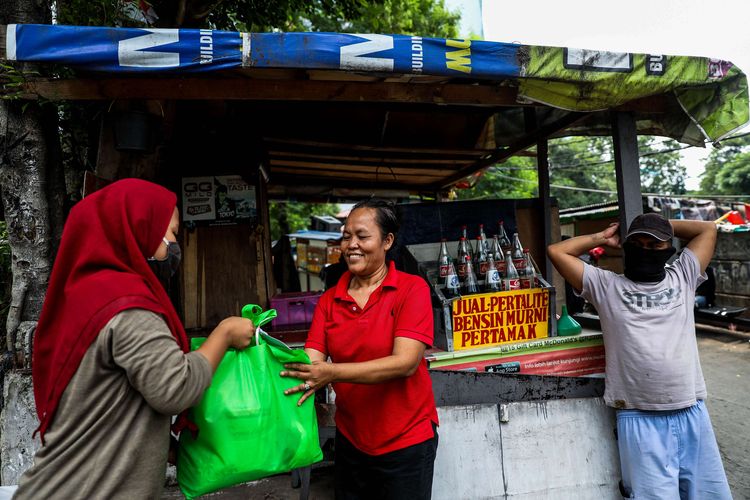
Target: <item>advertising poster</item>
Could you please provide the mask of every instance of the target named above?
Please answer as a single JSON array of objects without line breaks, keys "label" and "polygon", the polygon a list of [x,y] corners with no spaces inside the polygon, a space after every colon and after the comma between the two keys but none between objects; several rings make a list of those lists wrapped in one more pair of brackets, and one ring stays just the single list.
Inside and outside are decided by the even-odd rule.
[{"label": "advertising poster", "polygon": [[472,295],[453,302],[452,311],[453,345],[455,350],[483,348],[521,341],[525,341],[548,337],[549,303],[549,290],[540,288],[535,289]]},{"label": "advertising poster", "polygon": [[233,224],[243,222],[254,223],[257,219],[255,187],[248,184],[238,175],[223,176],[186,177],[182,179],[183,215],[183,221],[205,221],[211,224]]}]

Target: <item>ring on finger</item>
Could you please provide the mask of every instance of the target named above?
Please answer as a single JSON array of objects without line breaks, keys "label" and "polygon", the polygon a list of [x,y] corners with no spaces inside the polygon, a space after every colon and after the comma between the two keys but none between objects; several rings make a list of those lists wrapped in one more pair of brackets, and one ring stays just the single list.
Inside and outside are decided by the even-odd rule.
[{"label": "ring on finger", "polygon": [[311,388],[310,384],[306,382],[303,385],[303,387],[305,391],[309,391]]}]

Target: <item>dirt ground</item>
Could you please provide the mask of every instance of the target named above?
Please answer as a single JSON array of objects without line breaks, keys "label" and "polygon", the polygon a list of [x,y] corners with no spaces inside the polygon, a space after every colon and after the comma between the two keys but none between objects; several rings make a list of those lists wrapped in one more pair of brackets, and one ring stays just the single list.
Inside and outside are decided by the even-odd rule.
[{"label": "dirt ground", "polygon": [[[261,480],[200,497],[202,499],[239,500],[299,500],[301,489],[291,487],[291,477],[288,473]],[[333,466],[326,466],[313,469],[311,475],[310,488],[308,500],[333,500]],[[166,490],[161,500],[175,500],[185,498],[176,486]]]},{"label": "dirt ground", "polygon": [[707,404],[731,489],[735,500],[750,500],[750,342],[729,337],[723,337],[712,335],[699,335],[698,343],[703,371],[707,386],[708,393]]}]

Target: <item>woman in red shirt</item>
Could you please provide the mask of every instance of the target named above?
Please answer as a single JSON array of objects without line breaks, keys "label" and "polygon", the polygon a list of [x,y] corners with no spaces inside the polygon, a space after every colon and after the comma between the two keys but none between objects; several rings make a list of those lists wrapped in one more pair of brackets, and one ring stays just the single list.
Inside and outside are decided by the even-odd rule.
[{"label": "woman in red shirt", "polygon": [[433,319],[428,285],[422,278],[396,270],[393,262],[386,261],[386,253],[393,245],[399,227],[392,203],[370,199],[354,205],[345,223],[341,248],[348,268],[335,287],[327,291],[319,301],[305,347],[312,365],[289,364],[281,376],[299,378],[302,382],[286,394],[303,393],[300,403],[331,382],[336,394],[336,423],[335,486],[337,499],[371,498],[386,499],[427,499],[431,497],[433,467],[438,441],[436,429],[438,422],[431,382],[423,356],[425,349],[433,342]]}]

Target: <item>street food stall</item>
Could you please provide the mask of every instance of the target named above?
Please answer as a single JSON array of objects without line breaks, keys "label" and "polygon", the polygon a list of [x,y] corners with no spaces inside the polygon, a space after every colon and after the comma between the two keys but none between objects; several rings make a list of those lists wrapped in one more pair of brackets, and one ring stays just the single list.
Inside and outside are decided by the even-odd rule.
[{"label": "street food stall", "polygon": [[[550,376],[596,374],[604,361],[600,336],[556,337],[556,314],[564,298],[563,283],[544,256],[546,246],[560,237],[557,207],[549,192],[548,139],[572,135],[612,135],[622,226],[642,211],[636,134],[660,135],[697,146],[719,141],[748,121],[747,77],[728,61],[695,57],[619,53],[471,40],[448,40],[399,35],[316,33],[246,33],[192,30],[12,25],[0,27],[0,53],[5,60],[63,64],[77,70],[73,79],[26,78],[19,98],[101,102],[102,114],[95,176],[107,180],[133,176],[154,180],[178,192],[185,229],[180,236],[185,258],[176,299],[188,331],[198,336],[246,303],[271,304],[277,288],[272,271],[268,200],[354,201],[373,194],[402,202],[401,265],[423,275],[433,285],[439,350],[428,353],[441,422],[441,443],[435,467],[435,498],[534,497],[552,487],[563,498],[617,498],[618,467],[612,411],[601,402],[602,379]],[[501,217],[512,222],[537,266],[541,288],[494,292],[484,299],[443,297],[427,263],[435,260],[441,237],[456,245],[459,224],[493,224]],[[448,191],[469,176],[518,154],[534,154],[538,167],[538,199],[473,202],[448,202]],[[462,313],[502,314],[521,295],[535,312],[520,322],[537,325],[514,337],[455,328]],[[158,127],[157,144],[148,143],[154,133],[143,130],[141,141],[123,143],[117,133],[120,120],[139,118],[142,127]]]}]

